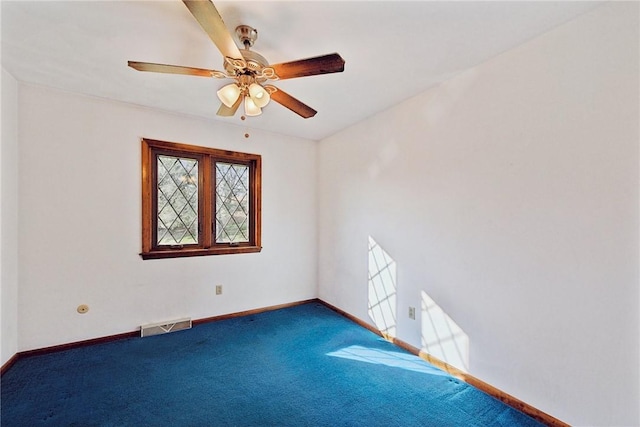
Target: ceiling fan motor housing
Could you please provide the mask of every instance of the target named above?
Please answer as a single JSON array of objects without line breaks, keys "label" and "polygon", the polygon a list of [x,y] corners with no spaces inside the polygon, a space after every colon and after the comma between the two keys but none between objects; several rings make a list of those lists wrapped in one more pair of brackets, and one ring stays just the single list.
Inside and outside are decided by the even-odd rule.
[{"label": "ceiling fan motor housing", "polygon": [[242,67],[242,72],[231,61],[225,61],[224,66],[226,72],[230,75],[246,74],[251,75],[259,74],[269,63],[264,57],[256,52],[249,50],[257,39],[258,35],[257,30],[250,26],[246,25],[239,25],[236,29],[236,34],[241,43],[244,45],[244,49],[240,49],[243,58],[246,63],[246,67]]}]

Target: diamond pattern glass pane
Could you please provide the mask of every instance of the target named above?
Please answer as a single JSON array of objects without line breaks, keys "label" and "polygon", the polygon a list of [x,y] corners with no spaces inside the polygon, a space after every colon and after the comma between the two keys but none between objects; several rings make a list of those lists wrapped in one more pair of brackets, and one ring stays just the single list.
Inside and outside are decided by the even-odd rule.
[{"label": "diamond pattern glass pane", "polygon": [[195,159],[158,155],[157,162],[157,245],[185,245],[198,243],[198,161]]},{"label": "diamond pattern glass pane", "polygon": [[216,243],[236,243],[249,242],[249,166],[245,165],[217,162],[216,167]]}]

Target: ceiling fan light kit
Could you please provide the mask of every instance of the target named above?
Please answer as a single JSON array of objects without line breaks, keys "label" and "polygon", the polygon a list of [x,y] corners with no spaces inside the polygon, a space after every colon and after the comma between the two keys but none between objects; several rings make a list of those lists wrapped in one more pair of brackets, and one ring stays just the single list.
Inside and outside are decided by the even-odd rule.
[{"label": "ceiling fan light kit", "polygon": [[256,83],[252,83],[248,89],[250,97],[257,106],[261,108],[265,107],[270,101],[270,96],[267,90],[266,90],[260,85]]},{"label": "ceiling fan light kit", "polygon": [[244,100],[245,115],[250,117],[259,115],[262,113],[261,108],[257,106],[251,98],[245,95]]},{"label": "ceiling fan light kit", "polygon": [[217,92],[217,96],[224,105],[232,109],[239,99],[244,99],[245,113],[248,116],[256,116],[261,114],[261,108],[265,107],[270,102],[270,96],[267,90],[259,84],[249,75],[239,75],[237,78],[237,83],[232,83],[224,86]]},{"label": "ceiling fan light kit", "polygon": [[225,25],[218,11],[210,0],[183,0],[183,2],[223,55],[224,71],[163,64],[129,61],[128,65],[136,70],[162,73],[190,75],[194,76],[232,79],[236,81],[217,90],[217,96],[222,103],[216,115],[227,117],[233,116],[242,102],[246,116],[257,116],[262,113],[262,109],[273,100],[304,118],[314,117],[317,111],[271,84],[265,85],[268,80],[279,80],[340,72],[344,71],[345,61],[336,53],[278,64],[270,65],[266,59],[254,51],[249,50],[255,42],[258,36],[257,30],[247,25],[239,25],[234,32],[244,48],[239,49]]},{"label": "ceiling fan light kit", "polygon": [[226,85],[217,91],[217,95],[223,104],[230,108],[234,105],[241,93],[240,87],[234,83]]}]

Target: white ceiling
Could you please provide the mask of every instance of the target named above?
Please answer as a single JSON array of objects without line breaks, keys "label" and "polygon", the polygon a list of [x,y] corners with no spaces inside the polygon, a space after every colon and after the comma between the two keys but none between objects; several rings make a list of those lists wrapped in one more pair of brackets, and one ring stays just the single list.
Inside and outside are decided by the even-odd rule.
[{"label": "white ceiling", "polygon": [[319,140],[425,90],[460,72],[527,41],[597,6],[600,2],[542,1],[463,2],[459,1],[214,1],[230,31],[240,24],[252,25],[260,34],[253,48],[273,64],[337,52],[346,60],[345,72],[280,81],[275,85],[319,111],[315,118],[303,119],[276,103],[267,106],[262,115],[240,122],[239,113],[233,118],[216,117],[219,102],[214,94],[226,81],[199,77],[140,72],[126,66],[129,60],[222,69],[222,56],[181,1],[1,1],[2,67],[20,81],[192,115],[315,140]]}]

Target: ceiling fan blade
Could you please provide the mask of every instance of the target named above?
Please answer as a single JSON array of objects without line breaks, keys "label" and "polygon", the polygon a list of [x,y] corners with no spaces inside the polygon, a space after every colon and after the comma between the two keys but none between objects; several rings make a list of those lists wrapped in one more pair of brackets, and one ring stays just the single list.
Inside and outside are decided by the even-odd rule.
[{"label": "ceiling fan blade", "polygon": [[243,98],[242,96],[239,96],[237,101],[236,101],[232,107],[228,107],[223,103],[222,102],[218,111],[217,110],[217,115],[225,117],[230,117],[234,116],[237,110],[242,102]]},{"label": "ceiling fan blade", "polygon": [[295,113],[306,119],[312,117],[316,115],[317,111],[281,90],[269,84],[268,89],[270,93],[271,99],[289,109]]},{"label": "ceiling fan blade", "polygon": [[143,71],[174,74],[182,74],[196,76],[207,77],[226,78],[227,76],[223,73],[219,71],[199,68],[171,65],[151,63],[132,61],[128,61],[128,66],[129,66],[139,71]]},{"label": "ceiling fan blade", "polygon": [[243,60],[243,57],[223,21],[217,9],[210,0],[182,0],[192,14],[196,19],[207,34],[220,51],[224,57]]},{"label": "ceiling fan blade", "polygon": [[280,79],[286,79],[339,72],[343,72],[345,63],[342,57],[336,53],[326,55],[277,64],[268,66],[274,70]]}]

